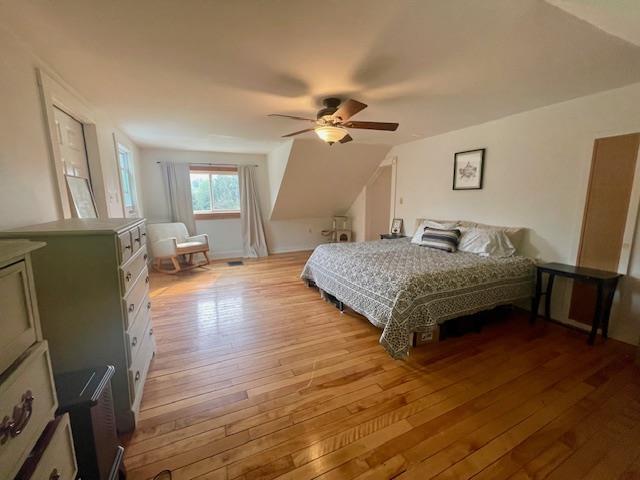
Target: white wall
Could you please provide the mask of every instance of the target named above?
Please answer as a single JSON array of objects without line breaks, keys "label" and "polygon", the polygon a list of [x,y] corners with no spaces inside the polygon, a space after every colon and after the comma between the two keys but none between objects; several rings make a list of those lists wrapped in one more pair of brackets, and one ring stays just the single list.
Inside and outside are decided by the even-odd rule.
[{"label": "white wall", "polygon": [[[422,217],[462,219],[501,225],[523,226],[531,230],[524,253],[541,260],[574,263],[576,259],[594,138],[640,131],[640,83],[629,86],[522,113],[491,122],[394,147],[389,156],[397,156],[396,217],[402,217],[410,233],[416,218]],[[613,311],[610,331],[611,337],[637,344],[640,331],[640,235],[638,225],[630,275],[623,280]],[[452,165],[454,152],[487,147],[483,191],[452,191]],[[559,282],[554,291],[553,317],[566,322],[570,297],[569,282]]]},{"label": "white wall", "polygon": [[366,240],[366,185],[358,195],[346,214],[351,219],[352,227],[352,240],[356,242],[361,242]]},{"label": "white wall", "polygon": [[[185,151],[144,148],[140,150],[141,156],[140,165],[145,212],[149,223],[170,221],[170,210],[158,161],[169,161],[189,163],[212,163],[257,164],[256,178],[261,210],[265,226],[265,232],[270,253],[278,253],[290,251],[310,250],[327,239],[319,233],[324,229],[330,228],[331,220],[327,218],[315,218],[274,221],[267,220],[271,203],[267,161],[267,156],[260,154],[249,154]],[[205,233],[209,235],[212,244],[211,249],[215,258],[228,258],[242,256],[242,239],[239,219],[197,220],[196,227],[199,234]]]},{"label": "white wall", "polygon": [[[4,229],[55,220],[60,216],[57,206],[58,190],[47,140],[47,135],[39,89],[37,82],[36,68],[42,68],[50,72],[54,70],[33,55],[29,48],[0,26],[0,103],[3,107],[3,114],[0,118],[0,229]],[[116,159],[112,134],[117,130],[112,123],[96,111],[96,126],[101,172],[96,172],[96,178],[104,179],[104,187],[94,180],[97,201],[102,201],[101,210],[113,216],[122,216]]]},{"label": "white wall", "polygon": [[270,217],[274,205],[282,182],[293,144],[294,140],[290,140],[273,149],[267,156],[267,163],[269,190],[270,198],[268,216]]}]

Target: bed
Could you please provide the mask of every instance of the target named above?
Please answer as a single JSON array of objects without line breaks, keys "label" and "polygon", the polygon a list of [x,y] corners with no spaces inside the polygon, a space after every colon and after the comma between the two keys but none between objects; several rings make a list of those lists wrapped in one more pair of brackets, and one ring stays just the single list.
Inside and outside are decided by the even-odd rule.
[{"label": "bed", "polygon": [[365,317],[374,325],[384,330],[379,341],[393,358],[403,358],[408,356],[412,332],[430,332],[435,326],[447,320],[483,311],[531,297],[534,283],[534,264],[531,259],[517,255],[505,258],[480,256],[462,252],[451,253],[412,244],[409,238],[390,240],[381,240],[356,243],[337,243],[320,245],[314,251],[304,267],[301,277],[317,286]]}]

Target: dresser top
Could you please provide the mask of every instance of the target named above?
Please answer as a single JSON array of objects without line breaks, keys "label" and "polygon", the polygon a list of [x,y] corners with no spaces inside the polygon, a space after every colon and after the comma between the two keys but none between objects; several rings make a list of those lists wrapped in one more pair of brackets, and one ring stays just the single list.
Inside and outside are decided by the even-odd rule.
[{"label": "dresser top", "polygon": [[66,235],[98,235],[103,234],[107,235],[117,233],[128,229],[145,221],[143,218],[123,219],[78,219],[74,218],[61,220],[18,228],[2,232],[0,232],[0,237],[19,237],[20,235],[37,236]]},{"label": "dresser top", "polygon": [[16,239],[14,240],[0,240],[0,264],[22,256],[47,244],[43,242],[37,242],[20,239]]}]

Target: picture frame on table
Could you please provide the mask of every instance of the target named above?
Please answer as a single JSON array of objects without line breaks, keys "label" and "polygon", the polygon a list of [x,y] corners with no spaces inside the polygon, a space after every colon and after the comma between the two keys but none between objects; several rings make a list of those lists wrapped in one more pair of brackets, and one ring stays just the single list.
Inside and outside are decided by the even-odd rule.
[{"label": "picture frame on table", "polygon": [[394,218],[392,222],[391,229],[391,233],[395,235],[397,235],[401,234],[403,223],[403,219],[399,218]]}]

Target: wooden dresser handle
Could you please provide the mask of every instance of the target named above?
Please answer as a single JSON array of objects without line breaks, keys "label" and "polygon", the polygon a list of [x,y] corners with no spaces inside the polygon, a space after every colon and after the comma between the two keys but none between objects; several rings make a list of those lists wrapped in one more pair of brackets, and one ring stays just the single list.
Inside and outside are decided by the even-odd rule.
[{"label": "wooden dresser handle", "polygon": [[135,305],[134,304],[130,304],[128,308],[128,310],[131,314],[134,311],[135,307]]},{"label": "wooden dresser handle", "polygon": [[58,472],[57,468],[54,468],[51,473],[49,477],[49,480],[58,480],[62,477],[61,476]]}]

